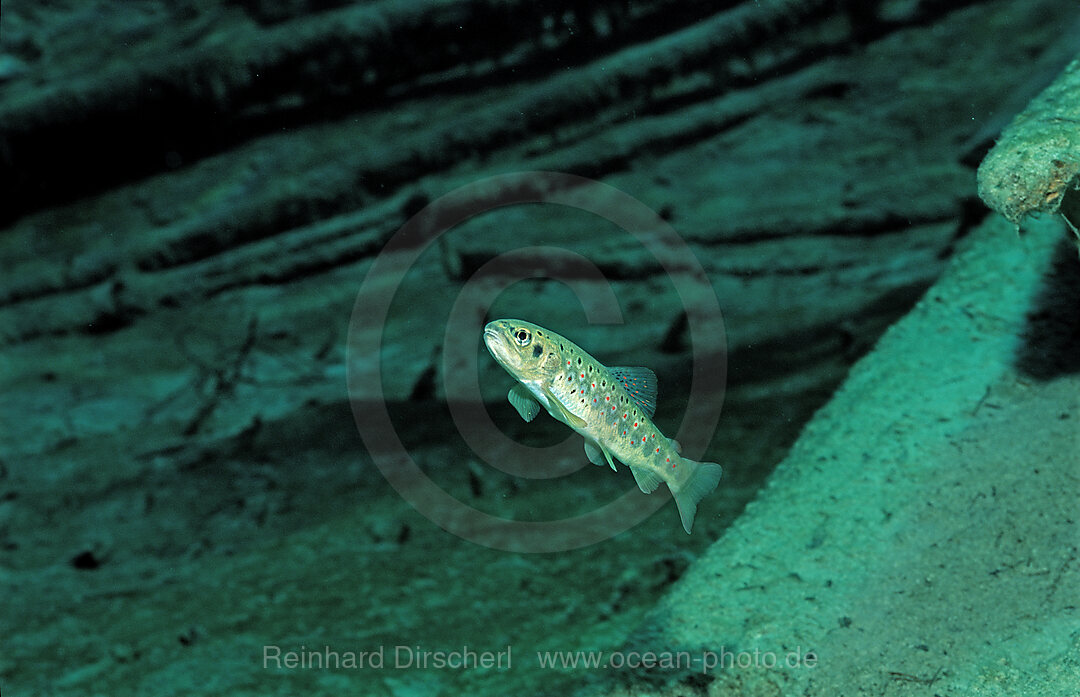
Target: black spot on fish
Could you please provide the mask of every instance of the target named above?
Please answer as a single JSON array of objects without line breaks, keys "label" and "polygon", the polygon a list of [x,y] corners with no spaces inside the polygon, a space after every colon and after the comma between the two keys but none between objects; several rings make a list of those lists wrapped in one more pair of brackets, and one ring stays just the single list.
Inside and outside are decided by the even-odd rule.
[{"label": "black spot on fish", "polygon": [[577,360],[578,365],[580,365],[582,363],[582,359],[579,357]]},{"label": "black spot on fish", "polygon": [[533,356],[534,358],[538,358],[543,352],[543,350],[542,346],[538,344],[534,348],[533,352]]}]

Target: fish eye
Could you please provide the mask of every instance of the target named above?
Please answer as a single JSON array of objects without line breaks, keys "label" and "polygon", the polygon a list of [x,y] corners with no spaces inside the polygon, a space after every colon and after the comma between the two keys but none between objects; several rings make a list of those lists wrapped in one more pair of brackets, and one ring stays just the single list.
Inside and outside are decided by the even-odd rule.
[{"label": "fish eye", "polygon": [[530,340],[530,333],[525,329],[518,329],[514,335],[516,340],[519,345],[524,346],[528,345]]}]

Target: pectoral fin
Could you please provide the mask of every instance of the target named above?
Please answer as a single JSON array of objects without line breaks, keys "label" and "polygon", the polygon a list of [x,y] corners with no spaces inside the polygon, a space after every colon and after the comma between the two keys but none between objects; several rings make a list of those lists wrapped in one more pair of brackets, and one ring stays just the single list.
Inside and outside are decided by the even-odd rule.
[{"label": "pectoral fin", "polygon": [[611,467],[611,469],[617,471],[616,467],[608,451],[600,445],[592,442],[586,438],[585,443],[585,451],[590,461],[595,465],[602,466],[606,463]]},{"label": "pectoral fin", "polygon": [[540,404],[524,385],[518,383],[509,391],[508,400],[526,422],[531,422],[540,411]]},{"label": "pectoral fin", "polygon": [[583,419],[571,413],[555,396],[548,387],[544,387],[544,393],[548,403],[549,412],[554,416],[565,423],[576,429],[584,428],[588,425]]}]

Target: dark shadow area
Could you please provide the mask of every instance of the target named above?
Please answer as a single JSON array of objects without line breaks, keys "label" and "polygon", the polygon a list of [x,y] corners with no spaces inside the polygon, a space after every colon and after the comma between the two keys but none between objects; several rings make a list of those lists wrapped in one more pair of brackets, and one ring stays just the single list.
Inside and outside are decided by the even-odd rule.
[{"label": "dark shadow area", "polygon": [[1080,261],[1075,243],[1063,238],[1056,250],[1050,269],[1028,315],[1022,345],[1018,352],[1016,366],[1024,375],[1040,380],[1049,380],[1062,375],[1080,372]]},{"label": "dark shadow area", "polygon": [[[0,213],[0,225],[9,225],[24,215],[182,168],[261,137],[393,108],[410,100],[475,93],[479,87],[509,86],[551,75],[554,64],[560,72],[587,64],[605,55],[692,25],[737,1],[672,13],[669,2],[631,17],[621,0],[597,4],[570,0],[559,5],[478,3],[454,11],[420,10],[379,15],[386,28],[331,31],[329,23],[312,39],[312,14],[349,4],[338,0],[280,3],[258,0],[234,0],[261,23],[277,27],[257,35],[238,28],[227,29],[239,58],[225,51],[199,46],[126,68],[120,75],[79,85],[75,79],[56,100],[63,108],[44,103],[8,114],[0,144],[0,184],[9,195]],[[599,36],[590,19],[600,13],[612,24]],[[557,123],[571,112],[557,109],[551,118]],[[410,182],[417,174],[411,168],[399,178]],[[287,38],[290,20],[294,38]]]}]

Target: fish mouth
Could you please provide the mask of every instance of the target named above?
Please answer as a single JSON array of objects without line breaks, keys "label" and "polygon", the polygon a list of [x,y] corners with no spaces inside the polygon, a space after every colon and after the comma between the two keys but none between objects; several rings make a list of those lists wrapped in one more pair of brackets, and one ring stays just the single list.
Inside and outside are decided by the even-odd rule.
[{"label": "fish mouth", "polygon": [[497,329],[488,325],[484,330],[484,342],[489,352],[498,362],[503,363],[505,359],[506,349],[501,332]]}]

